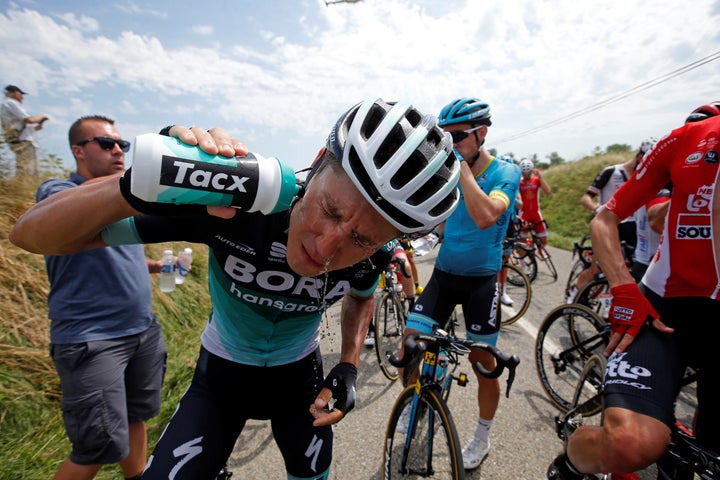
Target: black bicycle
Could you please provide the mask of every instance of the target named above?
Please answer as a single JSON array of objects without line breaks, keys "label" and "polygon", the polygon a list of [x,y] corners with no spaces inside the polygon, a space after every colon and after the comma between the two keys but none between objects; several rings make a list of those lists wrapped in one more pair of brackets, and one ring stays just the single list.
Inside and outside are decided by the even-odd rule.
[{"label": "black bicycle", "polygon": [[577,257],[572,266],[569,273],[564,292],[563,303],[568,303],[574,296],[573,292],[577,287],[577,280],[581,273],[592,265],[592,256],[593,250],[590,244],[590,237],[588,233],[580,242],[574,242],[572,257],[573,258]]},{"label": "black bicycle", "polygon": [[[692,432],[678,422],[671,432],[671,442],[665,455],[657,464],[657,480],[692,480],[696,475],[702,480],[720,480],[720,456],[699,445]],[[605,356],[595,354],[588,357],[579,377],[568,410],[563,414],[555,418],[556,430],[559,438],[566,444],[571,434],[582,425],[592,424],[601,425],[603,418],[603,382],[606,365]],[[589,479],[604,479],[608,477],[604,474],[585,475]],[[687,375],[683,383],[688,384],[695,380],[695,375]]]},{"label": "black bicycle", "polygon": [[[399,359],[395,356],[390,356],[389,361],[397,367],[415,368],[420,362],[421,372],[416,384],[406,387],[393,405],[385,434],[381,478],[387,480],[402,478],[423,478],[464,479],[462,452],[456,428],[447,401],[453,381],[463,387],[469,381],[465,373],[455,374],[460,356],[468,354],[473,348],[489,351],[497,359],[497,366],[491,371],[486,370],[478,361],[473,366],[480,374],[488,378],[498,378],[506,367],[509,371],[506,392],[508,397],[519,359],[516,355],[508,356],[489,344],[457,338],[438,328],[432,335],[420,334],[409,335],[406,340],[403,358]],[[406,429],[401,427],[400,417],[407,408],[409,412],[409,421]]]},{"label": "black bicycle", "polygon": [[531,283],[536,279],[538,271],[536,256],[536,251],[534,245],[528,243],[520,240],[519,233],[512,237],[506,237],[503,242],[503,248],[511,253],[507,256],[507,263],[513,265],[525,273]]},{"label": "black bicycle", "polygon": [[538,374],[542,387],[554,405],[562,411],[566,411],[570,408],[577,383],[589,358],[594,354],[602,354],[610,339],[610,325],[595,312],[586,306],[578,304],[559,305],[547,315],[539,328],[535,345],[535,360]]},{"label": "black bicycle", "polygon": [[374,310],[369,332],[374,335],[374,345],[378,363],[385,377],[392,381],[398,380],[398,369],[388,362],[388,352],[398,355],[401,349],[404,330],[407,319],[407,303],[402,292],[401,275],[404,275],[404,267],[402,259],[394,260],[389,263],[382,276],[380,292],[376,294]]},{"label": "black bicycle", "polygon": [[[543,245],[542,239],[535,234],[533,227],[537,224],[524,224],[520,234],[526,237],[526,242],[528,247],[534,247],[534,255],[537,259],[545,264],[554,280],[558,280],[558,273],[550,254],[545,245]],[[547,223],[544,219],[542,222],[547,226]]]}]

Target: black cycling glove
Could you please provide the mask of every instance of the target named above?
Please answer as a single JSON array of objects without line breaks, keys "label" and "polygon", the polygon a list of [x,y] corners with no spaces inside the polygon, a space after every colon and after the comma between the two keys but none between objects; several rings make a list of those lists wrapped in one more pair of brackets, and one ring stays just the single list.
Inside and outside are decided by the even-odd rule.
[{"label": "black cycling glove", "polygon": [[355,387],[357,375],[357,368],[351,363],[344,362],[336,365],[329,373],[322,386],[331,390],[335,401],[333,408],[339,410],[345,415],[354,408],[356,397],[356,389]]}]

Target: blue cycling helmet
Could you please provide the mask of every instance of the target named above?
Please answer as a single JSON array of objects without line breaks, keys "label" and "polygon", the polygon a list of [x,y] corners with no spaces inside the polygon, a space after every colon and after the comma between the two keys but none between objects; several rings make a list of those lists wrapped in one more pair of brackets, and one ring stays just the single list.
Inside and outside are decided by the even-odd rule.
[{"label": "blue cycling helmet", "polygon": [[438,126],[443,126],[462,123],[479,124],[490,126],[491,122],[490,108],[488,104],[476,98],[470,97],[465,97],[455,100],[446,105],[441,111],[438,120]]}]

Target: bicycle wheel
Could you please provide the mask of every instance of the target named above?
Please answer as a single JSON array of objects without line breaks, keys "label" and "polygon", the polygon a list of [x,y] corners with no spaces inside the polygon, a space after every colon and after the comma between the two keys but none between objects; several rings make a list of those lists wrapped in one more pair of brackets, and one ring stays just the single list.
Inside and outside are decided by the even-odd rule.
[{"label": "bicycle wheel", "polygon": [[608,340],[608,332],[603,321],[590,309],[581,305],[569,304],[560,306],[551,311],[540,326],[535,346],[535,359],[537,371],[543,389],[554,405],[562,411],[567,411],[570,407],[579,376],[588,357],[595,353],[601,354]]},{"label": "bicycle wheel", "polygon": [[460,480],[464,478],[464,472],[461,449],[457,432],[448,407],[435,390],[430,389],[422,390],[415,421],[410,423],[408,430],[413,432],[409,439],[407,433],[397,432],[397,424],[403,410],[412,405],[416,385],[411,385],[402,392],[396,401],[391,412],[385,436],[381,477],[385,480],[415,478],[429,478]]},{"label": "bicycle wheel", "polygon": [[530,250],[520,249],[521,250],[515,249],[507,261],[522,270],[527,276],[531,282],[534,281],[537,276],[537,271],[538,269],[536,257],[534,251]]},{"label": "bicycle wheel", "polygon": [[511,264],[506,264],[504,267],[506,274],[505,282],[503,287],[505,292],[514,302],[511,306],[500,303],[501,309],[501,326],[507,326],[513,324],[523,315],[524,315],[529,307],[532,295],[532,288],[528,276],[519,268]]},{"label": "bicycle wheel", "polygon": [[546,247],[544,246],[539,238],[536,238],[536,242],[537,251],[536,256],[540,258],[540,260],[544,262],[554,280],[558,280],[558,273],[555,266],[553,262],[550,254]]},{"label": "bicycle wheel", "polygon": [[585,417],[593,416],[601,412],[603,407],[602,388],[605,373],[606,361],[603,355],[593,354],[586,361],[577,383],[570,406],[570,410]]},{"label": "bicycle wheel", "polygon": [[606,362],[602,355],[591,355],[587,360],[578,379],[569,410],[564,415],[556,417],[556,422],[558,435],[566,445],[568,440],[574,431],[581,426],[585,425],[602,426],[603,417],[601,413],[604,405],[602,393]]},{"label": "bicycle wheel", "polygon": [[578,289],[574,302],[588,307],[597,313],[600,318],[605,319],[609,318],[610,301],[612,297],[610,293],[610,288],[606,277],[592,279]]},{"label": "bicycle wheel", "polygon": [[563,303],[567,303],[570,297],[573,288],[576,288],[576,283],[579,276],[581,272],[587,268],[585,263],[581,260],[577,260],[573,265],[569,273],[564,293]]},{"label": "bicycle wheel", "polygon": [[381,294],[376,304],[373,321],[375,328],[375,351],[379,365],[385,377],[392,381],[398,380],[399,372],[397,368],[390,364],[388,359],[390,354],[400,357],[404,328],[406,320],[403,307],[397,295],[385,290]]}]

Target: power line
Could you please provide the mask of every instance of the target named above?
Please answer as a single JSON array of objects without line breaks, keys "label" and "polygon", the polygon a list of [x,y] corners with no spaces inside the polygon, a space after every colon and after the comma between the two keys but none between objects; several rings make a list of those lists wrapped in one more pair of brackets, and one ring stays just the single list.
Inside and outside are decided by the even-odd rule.
[{"label": "power line", "polygon": [[713,61],[720,59],[720,50],[714,53],[647,82],[638,85],[626,91],[595,104],[546,123],[493,142],[493,144],[499,144],[511,141],[537,132],[597,110],[610,104],[615,103],[625,98],[658,85]]}]

